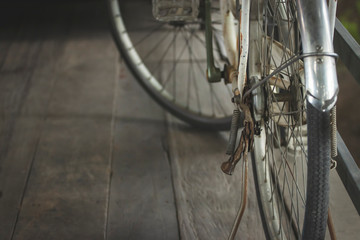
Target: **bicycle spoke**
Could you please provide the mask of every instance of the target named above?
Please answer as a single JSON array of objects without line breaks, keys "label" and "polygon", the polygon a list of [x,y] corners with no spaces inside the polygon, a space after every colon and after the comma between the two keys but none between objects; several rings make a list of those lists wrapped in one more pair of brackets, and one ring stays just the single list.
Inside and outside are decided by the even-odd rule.
[{"label": "bicycle spoke", "polygon": [[[176,65],[174,61],[173,64],[173,69],[172,73],[173,79],[173,94],[174,100],[176,103]],[[173,38],[173,55],[175,59],[176,53],[176,36],[174,33]]]},{"label": "bicycle spoke", "polygon": [[[196,74],[195,73],[194,66],[193,62],[194,62],[193,56],[192,49],[191,45],[189,44],[189,40],[188,40],[190,37],[185,37],[186,45],[188,46],[189,58],[190,60],[191,70],[193,74],[194,78],[191,78],[193,83],[194,83],[195,91],[196,98],[197,102],[198,111],[201,113],[202,112],[201,107],[199,94],[199,90],[197,84],[197,82],[195,78]],[[194,32],[190,32],[191,35],[191,39],[194,34]],[[190,100],[190,96],[188,96],[188,100]],[[190,82],[189,85],[190,86]],[[190,91],[190,87],[189,88]]]},{"label": "bicycle spoke", "polygon": [[133,44],[133,48],[134,48],[143,42],[151,36],[157,31],[165,25],[165,23],[160,24],[159,26],[157,26],[144,36],[144,37]]},{"label": "bicycle spoke", "polygon": [[[225,105],[231,105],[230,101],[226,102],[223,93],[228,94],[228,90],[219,85],[210,87],[204,75],[206,68],[206,48],[203,36],[204,30],[204,19],[197,19],[191,22],[182,22],[178,21],[168,22],[157,22],[152,15],[152,4],[146,0],[118,1],[107,0],[113,13],[111,19],[116,41],[135,77],[148,92],[152,93],[151,96],[173,113],[184,120],[209,128],[224,129],[228,127],[232,110]],[[215,2],[211,10],[213,18],[211,23],[215,32],[222,35],[222,18],[220,14],[219,2]],[[220,67],[227,61],[226,56],[221,59],[217,53],[221,51],[216,47],[214,51],[215,63]],[[141,5],[141,11],[138,10]]]},{"label": "bicycle spoke", "polygon": [[[192,62],[195,62],[197,67],[202,76],[202,78],[206,81],[205,68],[203,68],[200,64],[200,62],[196,59],[194,59],[194,57],[196,58],[196,56],[192,49],[191,45],[189,43],[189,39],[186,39],[186,43],[188,47],[190,54]],[[191,38],[196,35],[195,32],[191,32]],[[198,91],[198,90],[196,90],[197,97],[199,100]],[[194,81],[196,85],[197,80],[195,78]],[[207,82],[206,82],[206,85],[210,84]],[[212,102],[212,97],[211,100]],[[213,107],[212,108],[213,110]]]},{"label": "bicycle spoke", "polygon": [[180,52],[179,56],[178,57],[174,56],[175,60],[175,61],[171,70],[169,74],[168,75],[168,76],[163,84],[161,92],[162,91],[163,91],[171,78],[171,77],[174,73],[174,70],[179,62],[179,61],[183,55],[186,49],[186,43]]},{"label": "bicycle spoke", "polygon": [[[278,72],[266,85],[267,118],[263,124],[265,135],[265,177],[269,172],[271,176],[268,186],[271,198],[271,203],[262,203],[269,207],[277,219],[277,224],[269,226],[283,239],[299,239],[301,234],[306,196],[307,148],[303,133],[304,120],[306,108],[306,97],[303,93],[304,86],[300,79],[300,72],[303,68],[301,61],[297,61]],[[300,54],[299,37],[296,27],[295,17],[291,11],[295,8],[287,1],[270,1],[265,1],[264,21],[256,24],[264,42],[256,41],[255,49],[261,56],[259,60],[262,71],[262,77],[265,77]],[[277,99],[283,94],[289,94],[289,99]]]},{"label": "bicycle spoke", "polygon": [[[151,70],[154,72],[155,72],[162,66],[163,62],[163,61],[168,54],[171,48],[172,44],[171,40],[169,44],[167,47],[166,46],[164,53],[162,54],[159,62],[156,66],[156,67]],[[177,30],[176,33],[174,34],[177,34]]]},{"label": "bicycle spoke", "polygon": [[[151,49],[150,50],[143,58],[142,56],[143,62],[149,58],[147,57],[150,57],[155,51],[155,49],[156,51],[168,37],[169,35],[170,37],[171,32],[169,32],[168,34],[159,41],[158,41],[156,45]],[[170,44],[171,46],[171,43]]]},{"label": "bicycle spoke", "polygon": [[[210,89],[211,93],[209,96],[210,97],[212,106],[213,106],[213,98],[211,97],[214,97],[217,102],[218,103],[221,110],[225,115],[226,113],[226,111],[222,105],[216,92],[213,91],[211,83],[206,82],[208,83],[206,84],[209,84]],[[204,68],[201,67],[199,62],[197,61],[195,61],[195,62],[199,69],[202,75],[204,80],[207,81],[206,79],[207,79],[205,73]],[[195,56],[197,56],[194,53],[192,54]]]}]

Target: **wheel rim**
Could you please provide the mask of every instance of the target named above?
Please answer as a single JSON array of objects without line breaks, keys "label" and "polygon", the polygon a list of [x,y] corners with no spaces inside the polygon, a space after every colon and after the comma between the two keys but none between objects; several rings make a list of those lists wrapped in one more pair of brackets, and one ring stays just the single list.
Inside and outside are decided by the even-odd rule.
[{"label": "wheel rim", "polygon": [[[127,53],[128,58],[134,63],[137,73],[145,85],[162,101],[166,101],[168,106],[171,106],[197,118],[212,119],[227,119],[231,116],[233,107],[230,100],[232,95],[230,86],[220,83],[211,84],[207,82],[205,73],[206,67],[206,53],[204,31],[204,25],[201,20],[191,23],[160,23],[155,21],[151,14],[151,3],[148,1],[120,1],[120,7],[117,0],[111,1],[113,14],[118,31],[122,33],[121,40]],[[223,51],[218,49],[215,54],[216,62],[219,68],[227,60],[223,58]],[[136,16],[136,11],[132,11],[138,7],[147,8],[146,15]],[[221,23],[214,17],[214,36],[222,36],[218,32],[217,23]],[[123,18],[129,18],[124,23]]]}]

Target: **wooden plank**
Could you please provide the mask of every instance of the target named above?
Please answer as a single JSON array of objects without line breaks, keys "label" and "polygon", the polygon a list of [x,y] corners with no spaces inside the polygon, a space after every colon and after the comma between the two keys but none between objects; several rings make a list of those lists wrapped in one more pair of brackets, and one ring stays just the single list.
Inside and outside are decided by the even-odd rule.
[{"label": "wooden plank", "polygon": [[[216,132],[205,132],[184,125],[172,117],[168,115],[169,127],[169,149],[174,181],[178,211],[181,239],[226,239],[230,231],[237,211],[240,203],[241,171],[239,165],[232,176],[225,175],[220,169],[220,164],[228,158],[224,153],[226,148],[226,140],[223,134]],[[250,158],[249,159],[249,182],[248,205],[239,228],[237,239],[264,239],[264,235],[257,203],[252,174]]]},{"label": "wooden plank", "polygon": [[[14,38],[2,30],[1,41],[12,42],[1,46],[9,46],[9,53],[1,69],[1,90],[2,114],[1,149],[2,156],[0,160],[1,171],[0,178],[0,188],[1,192],[0,205],[0,239],[10,239],[19,214],[22,209],[16,231],[16,237],[22,238],[21,232],[26,223],[26,217],[32,210],[33,218],[29,217],[27,219],[36,223],[36,214],[31,208],[27,209],[30,205],[31,199],[36,199],[30,184],[22,206],[23,194],[32,165],[37,162],[36,156],[43,156],[43,148],[39,139],[44,128],[44,120],[55,116],[56,128],[60,128],[59,119],[64,119],[64,125],[70,125],[67,121],[71,116],[58,115],[57,108],[66,108],[52,105],[50,113],[47,112],[51,98],[64,104],[72,102],[75,98],[79,100],[77,105],[79,108],[84,101],[95,106],[95,102],[104,98],[106,94],[95,84],[84,87],[79,90],[88,91],[87,100],[82,97],[74,97],[66,102],[63,98],[51,95],[59,89],[52,89],[56,79],[62,87],[67,88],[61,82],[65,77],[81,79],[81,74],[70,74],[78,71],[83,67],[83,71],[87,71],[85,63],[82,67],[82,62],[69,61],[74,59],[70,57],[72,48],[66,49],[67,53],[63,54],[64,48],[62,43],[68,32],[69,24],[73,22],[73,17],[64,18],[64,13],[69,13],[82,20],[81,25],[77,24],[73,26],[76,40],[80,38],[86,39],[90,26],[101,26],[89,37],[97,40],[98,55],[89,60],[93,66],[89,67],[93,72],[85,76],[94,75],[91,79],[101,83],[98,79],[114,79],[104,74],[100,75],[92,73],[101,70],[111,74],[116,51],[106,28],[106,21],[90,17],[90,19],[79,13],[84,12],[84,4],[64,6],[60,5],[48,6],[47,11],[43,11],[46,6],[39,7],[35,4],[32,8],[22,9],[17,6],[11,10],[20,10],[25,15],[16,13],[23,23],[21,31]],[[105,114],[107,107],[94,107],[90,106],[88,111],[75,115],[74,118],[86,121],[92,118],[86,114],[95,115],[93,124],[85,123],[79,125],[93,129],[99,125],[98,120],[110,122],[111,114]],[[78,59],[84,59],[83,53],[91,53],[90,49],[94,45],[88,45],[83,49],[78,51]],[[102,60],[107,58],[106,51],[114,56],[109,65],[106,61],[100,66],[95,58]],[[98,5],[90,4],[90,14],[102,12]],[[42,230],[54,231],[54,227],[49,223],[45,221]],[[100,101],[98,105],[105,104],[111,109],[112,102]],[[107,86],[111,94],[112,90],[107,81],[103,81],[102,85]],[[99,30],[106,40],[103,45],[103,38],[99,40]],[[43,134],[43,141],[47,141],[48,134]],[[104,215],[105,200],[100,215]],[[36,176],[29,179],[36,182]],[[28,230],[26,237],[32,237]],[[100,225],[104,225],[105,215]],[[80,87],[79,81],[73,83]],[[78,95],[79,89],[73,87]],[[100,90],[100,94],[91,94]],[[36,150],[40,144],[40,152]],[[83,85],[90,82],[85,80]],[[85,10],[89,10],[87,3]],[[76,10],[71,12],[75,5]],[[42,235],[40,230],[37,236]],[[105,97],[111,99],[112,95]],[[74,115],[76,110],[73,105]],[[101,236],[104,231],[102,226]],[[71,126],[63,128],[71,129]],[[40,222],[46,218],[37,220]],[[54,134],[50,131],[49,135]]]},{"label": "wooden plank", "polygon": [[114,136],[114,145],[111,190],[109,206],[109,215],[107,239],[178,239],[179,237],[169,163],[163,146],[163,142],[166,135],[163,112],[138,85],[123,64],[118,81],[117,108]]},{"label": "wooden plank", "polygon": [[[20,32],[16,38],[3,40],[14,42],[9,47],[7,56],[1,69],[0,78],[0,92],[1,112],[0,129],[1,133],[0,138],[0,167],[1,171],[0,178],[0,239],[10,239],[15,225],[28,175],[40,134],[41,124],[43,121],[43,116],[38,114],[45,110],[47,101],[50,97],[49,91],[45,91],[52,85],[53,81],[46,73],[52,72],[53,66],[53,54],[49,59],[49,54],[57,53],[61,46],[58,42],[49,42],[42,45],[44,32],[32,27],[30,27]],[[25,40],[28,36],[34,34],[39,34],[39,41],[33,42],[29,42]],[[48,68],[35,72],[35,64],[46,65]],[[37,114],[29,116],[28,113],[36,109]],[[39,77],[33,78],[34,73]]]},{"label": "wooden plank", "polygon": [[15,231],[14,239],[103,239],[105,226],[106,196],[109,172],[108,165],[109,161],[110,127],[109,120],[68,118],[64,119],[56,117],[48,120],[38,147],[34,164]]},{"label": "wooden plank", "polygon": [[[0,239],[9,239],[14,232],[13,239],[104,239],[108,211],[113,215],[108,218],[113,228],[109,227],[109,237],[116,237],[121,229],[127,229],[126,221],[128,215],[119,218],[116,211],[125,211],[132,207],[132,202],[119,206],[115,203],[110,211],[107,209],[109,177],[110,173],[109,159],[111,155],[111,128],[113,96],[113,87],[115,59],[110,60],[109,56],[117,57],[116,50],[108,34],[104,37],[103,30],[90,31],[75,23],[71,36],[65,36],[66,44],[62,46],[56,46],[57,41],[51,42],[44,41],[34,72],[29,78],[39,84],[33,84],[26,95],[20,94],[29,104],[22,105],[15,129],[10,135],[14,142],[10,147],[11,153],[5,169],[8,173],[2,185],[9,190],[17,190],[16,194],[4,191],[1,205],[5,214],[1,216],[3,220],[1,226],[7,231],[1,231],[5,235]],[[138,92],[130,91],[125,100],[138,101],[136,109],[128,109],[128,101],[122,101],[121,108],[134,115],[129,118],[125,116],[119,123],[119,131],[134,129],[148,140],[150,136],[159,140],[147,145],[148,151],[143,153],[148,158],[148,154],[154,153],[155,161],[147,162],[146,169],[154,168],[148,175],[154,180],[152,193],[146,184],[138,184],[145,187],[138,192],[144,201],[138,204],[144,207],[141,230],[135,233],[144,236],[156,236],[156,239],[178,239],[176,216],[168,162],[161,145],[164,134],[163,113],[159,122],[157,114],[162,112],[159,107],[143,108],[151,100],[142,92],[145,99],[138,100]],[[147,109],[140,114],[146,114],[150,119],[132,121],[131,117],[137,116],[138,109]],[[117,192],[118,187],[114,184],[112,201],[128,193]],[[16,71],[23,73],[23,68],[7,63],[8,72]],[[119,144],[127,141],[123,138],[130,133],[126,133],[113,141]],[[24,60],[16,54],[11,56],[13,62]],[[25,44],[32,42],[39,44],[36,39],[24,39]],[[134,218],[140,214],[136,208],[132,213]],[[117,175],[120,180],[125,179],[114,172],[114,183]],[[10,162],[15,158],[21,159],[19,163]],[[148,183],[150,178],[143,178],[142,183]],[[60,52],[53,54],[56,47],[60,47]],[[135,148],[134,142],[129,148],[124,145],[124,149]],[[93,26],[90,21],[80,21]],[[140,131],[149,131],[146,136]],[[139,129],[138,124],[147,126]],[[125,83],[124,91],[129,90]],[[24,174],[19,177],[19,170]],[[141,161],[135,166],[141,166]]]},{"label": "wooden plank", "polygon": [[48,108],[45,114],[46,121],[42,130],[26,191],[13,239],[103,239],[105,228],[105,218],[109,172],[112,108],[113,101],[114,63],[117,56],[111,37],[106,31],[101,34],[95,33],[91,34],[87,32],[84,38],[79,38],[79,25],[73,25],[72,32],[68,37],[62,53],[58,58],[56,68],[52,75],[56,80]]}]

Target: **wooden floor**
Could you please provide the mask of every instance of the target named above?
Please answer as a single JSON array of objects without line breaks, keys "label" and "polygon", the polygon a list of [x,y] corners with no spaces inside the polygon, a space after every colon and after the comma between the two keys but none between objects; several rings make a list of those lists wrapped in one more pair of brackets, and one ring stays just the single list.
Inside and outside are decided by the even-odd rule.
[{"label": "wooden floor", "polygon": [[[63,3],[31,4],[1,8],[0,23],[0,239],[27,239],[31,240],[68,239],[226,239],[239,204],[240,174],[229,177],[221,173],[218,166],[227,157],[223,154],[226,144],[226,133],[200,131],[180,122],[167,114],[147,96],[134,80],[119,56],[108,29],[104,3],[97,1]],[[334,209],[339,239],[355,239],[359,232],[359,216],[354,214],[346,194],[336,192],[332,205],[343,207]],[[251,176],[248,208],[238,234],[239,239],[264,239]]]}]

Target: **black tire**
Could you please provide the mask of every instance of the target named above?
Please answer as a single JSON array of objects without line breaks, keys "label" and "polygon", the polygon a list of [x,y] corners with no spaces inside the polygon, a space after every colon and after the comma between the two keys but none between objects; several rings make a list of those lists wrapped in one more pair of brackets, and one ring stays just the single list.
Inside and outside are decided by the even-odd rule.
[{"label": "black tire", "polygon": [[[330,123],[329,112],[323,112],[319,111],[306,101],[306,96],[303,75],[304,68],[302,61],[298,61],[276,75],[274,79],[263,86],[262,91],[258,91],[262,97],[264,103],[262,108],[254,108],[254,116],[257,121],[259,135],[255,136],[254,145],[254,150],[252,154],[256,193],[266,239],[325,239],[329,192],[330,146]],[[255,27],[259,30],[255,46],[262,42],[264,51],[253,51],[249,57],[258,60],[262,64],[259,76],[266,77],[271,72],[292,57],[301,53],[301,40],[297,25],[295,1],[286,1],[270,0],[264,2],[263,6],[255,5],[256,10],[260,15],[258,19],[264,19]],[[281,18],[277,11],[282,12],[288,19]],[[258,72],[250,72],[250,77]]]},{"label": "black tire", "polygon": [[[325,235],[327,226],[328,209],[329,201],[329,181],[330,159],[330,117],[328,112],[320,112],[308,103],[307,105],[308,129],[308,149],[307,182],[307,187],[305,213],[303,228],[294,239],[302,239],[306,240],[317,239],[325,239]],[[258,171],[256,161],[252,161],[253,165],[254,179],[257,198],[264,231],[266,239],[274,239],[271,234],[272,230],[269,229],[267,218],[262,201],[263,196],[261,196],[259,184]],[[252,157],[254,160],[255,156],[253,151]]]},{"label": "black tire", "polygon": [[324,239],[326,234],[328,212],[329,198],[329,182],[330,160],[331,153],[330,152],[330,116],[329,112],[321,112],[308,103],[308,110],[307,108],[308,116],[308,169],[307,196],[306,200],[307,204],[305,214],[303,234],[303,239]]},{"label": "black tire", "polygon": [[[192,46],[192,41],[197,41],[197,46],[202,44],[203,39],[200,35],[204,26],[202,21],[192,23],[200,34],[195,37],[187,37],[195,30],[187,24],[181,23],[164,23],[156,22],[151,15],[151,1],[147,0],[119,1],[115,0],[108,0],[109,11],[112,33],[117,46],[122,56],[132,73],[140,84],[153,99],[172,114],[182,120],[192,125],[200,128],[216,130],[227,130],[230,126],[232,110],[231,97],[231,90],[222,83],[216,83],[215,86],[208,84],[205,75],[206,65],[202,62],[195,62],[195,51],[196,45]],[[165,41],[160,45],[166,45],[165,47],[158,46],[154,49],[148,50],[141,45],[146,41],[140,40],[141,44],[136,44],[135,40],[137,32],[140,27],[151,33],[148,35],[143,34],[147,42],[153,36],[157,42]],[[167,34],[173,32],[175,42],[185,41],[189,52],[188,56],[182,52],[180,58],[178,52],[170,53],[168,45],[163,43],[169,40]],[[183,69],[186,60],[188,65],[193,68],[192,73],[187,73],[191,79],[184,80],[184,72],[177,68]],[[173,68],[169,69],[169,65],[163,58],[163,52],[169,56],[173,54],[175,57],[173,60]],[[130,39],[131,47],[137,52],[141,60],[140,65],[127,45]],[[147,61],[151,56],[158,54],[160,58],[159,63],[154,68],[152,60]],[[165,73],[157,73],[159,68],[171,70],[166,76],[167,80],[160,80]],[[205,45],[201,45],[201,49],[196,49],[201,58],[206,57]],[[229,96],[215,92],[220,88],[225,88]],[[207,92],[203,91],[201,96],[196,95],[200,90],[206,88]],[[176,84],[176,78],[183,78],[181,84]],[[169,87],[169,78],[174,78],[173,85]],[[149,30],[155,28],[157,36]],[[217,62],[221,62],[220,55],[217,55]],[[148,70],[153,78],[146,76]],[[161,85],[162,88],[157,88],[153,86]],[[208,104],[212,104],[210,111]],[[180,40],[181,36],[186,40]],[[209,98],[207,102],[203,99]],[[144,66],[147,70],[144,73]],[[142,49],[146,49],[143,54]],[[155,74],[160,74],[156,78]],[[157,81],[155,85],[153,80]],[[170,94],[172,98],[167,97]],[[204,109],[209,110],[206,113]],[[120,21],[123,23],[122,28]],[[183,89],[179,88],[183,85]],[[183,90],[186,86],[187,90]],[[203,72],[199,71],[201,68]]]}]

